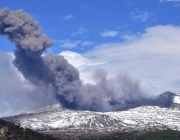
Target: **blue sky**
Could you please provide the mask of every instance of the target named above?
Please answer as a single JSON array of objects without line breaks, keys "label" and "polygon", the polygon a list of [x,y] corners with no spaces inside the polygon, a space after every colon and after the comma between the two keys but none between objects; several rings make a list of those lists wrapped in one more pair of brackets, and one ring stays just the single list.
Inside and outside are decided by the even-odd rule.
[{"label": "blue sky", "polygon": [[[14,10],[21,9],[31,15],[33,19],[38,21],[44,33],[48,35],[54,42],[51,48],[47,49],[45,53],[61,54],[73,65],[79,70],[80,76],[85,83],[89,82],[93,83],[92,74],[96,69],[103,68],[108,72],[109,77],[114,76],[118,73],[126,73],[139,80],[149,93],[157,95],[168,90],[173,92],[180,93],[180,17],[180,0],[39,0],[35,1],[29,0],[0,0],[0,8],[7,7],[12,11]],[[17,82],[20,85],[23,79],[22,75],[17,71],[11,63],[13,57],[12,53],[15,47],[4,35],[0,39],[0,74],[4,76],[4,77],[0,79],[0,89],[10,97],[11,91],[17,91],[17,97],[22,95],[18,94],[20,89],[6,89],[7,85],[12,85],[12,81],[3,81],[9,76],[19,78]],[[5,95],[1,95],[0,101],[4,100],[4,105],[8,106],[8,101],[5,100],[6,96]],[[30,92],[26,82],[26,85],[21,90]],[[5,67],[3,62],[9,63],[9,67]],[[12,114],[12,106],[10,111],[4,114]],[[11,55],[11,59],[5,55],[4,53]]]},{"label": "blue sky", "polygon": [[[87,52],[88,50],[93,49],[96,45],[104,43],[115,42],[124,42],[123,36],[126,34],[135,34],[144,32],[145,28],[150,27],[157,25],[165,25],[169,24],[174,25],[179,25],[180,21],[178,17],[180,13],[179,2],[168,2],[157,0],[135,0],[137,1],[129,0],[112,0],[114,1],[106,0],[45,0],[47,1],[41,0],[36,1],[26,0],[27,1],[20,0],[16,0],[16,2],[9,0],[4,1],[0,0],[1,4],[1,8],[7,7],[12,10],[22,9],[31,15],[34,19],[39,21],[39,25],[43,28],[44,33],[54,40],[54,44],[52,48],[54,53],[59,53],[60,51],[69,50],[81,53]],[[11,51],[15,48],[10,46],[8,47],[1,47],[1,51]],[[5,42],[3,38],[1,38],[1,42]],[[8,41],[6,43],[10,44]],[[106,32],[106,34],[102,35]]]}]

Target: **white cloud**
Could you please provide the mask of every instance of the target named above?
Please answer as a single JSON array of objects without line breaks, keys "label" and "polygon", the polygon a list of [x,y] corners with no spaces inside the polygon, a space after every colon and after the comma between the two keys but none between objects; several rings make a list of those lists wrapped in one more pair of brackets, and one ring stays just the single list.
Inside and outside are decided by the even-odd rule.
[{"label": "white cloud", "polygon": [[63,20],[67,20],[75,18],[70,14],[65,16],[64,15]]},{"label": "white cloud", "polygon": [[126,41],[132,41],[138,38],[139,36],[138,32],[137,34],[128,33],[126,33],[121,36],[120,37]]},{"label": "white cloud", "polygon": [[64,51],[59,54],[65,57],[64,58],[68,60],[69,63],[73,65],[77,68],[79,69],[85,65],[93,65],[93,63],[88,59],[82,56],[82,55],[75,52],[68,51]]},{"label": "white cloud", "polygon": [[180,85],[180,42],[179,38],[180,34],[180,27],[176,26],[169,25],[163,26],[159,25],[159,26],[150,27],[145,29],[144,33],[130,34],[124,35],[125,42],[115,43],[111,43],[103,44],[96,46],[94,50],[89,51],[83,55],[67,51],[61,53],[70,63],[79,69],[81,78],[86,82],[92,82],[91,76],[94,70],[99,68],[103,68],[107,70],[109,74],[109,76],[113,76],[120,71],[121,72],[130,72],[134,76],[142,80],[144,84],[148,86],[150,91],[161,93],[167,90],[175,92],[179,92],[180,90],[179,83]]},{"label": "white cloud", "polygon": [[88,58],[86,58],[82,55],[78,53],[69,51],[64,51],[59,54],[65,57],[65,59],[67,59],[69,63],[73,65],[77,68],[79,69],[83,69],[84,67],[98,65],[106,63],[104,62],[95,62],[94,60],[94,62]]},{"label": "white cloud", "polygon": [[60,47],[69,48],[74,48],[79,46],[83,47],[93,45],[93,42],[85,41],[76,40],[78,41],[72,41],[68,39],[66,40],[55,40],[56,43],[59,43]]},{"label": "white cloud", "polygon": [[69,40],[62,41],[62,44],[59,45],[66,48],[73,48],[77,47],[77,45],[81,42],[79,41],[75,41],[73,42]]},{"label": "white cloud", "polygon": [[89,32],[88,31],[87,29],[83,27],[79,27],[77,31],[74,32],[70,35],[75,36],[81,35]]},{"label": "white cloud", "polygon": [[[144,33],[140,35],[138,33],[137,37],[132,40],[128,40],[127,42],[117,43],[113,43],[98,45],[95,49],[88,52],[83,56],[90,58],[94,62],[108,62],[99,66],[91,67],[90,71],[96,68],[104,68],[112,75],[116,73],[120,70],[121,71],[128,71],[144,81],[145,84],[151,85],[150,89],[156,88],[159,93],[161,93],[167,90],[178,92],[180,91],[180,88],[177,83],[180,79],[180,42],[179,38],[180,34],[180,27],[171,26],[171,25],[165,26],[158,26],[147,28]],[[86,73],[88,70],[86,68]]]},{"label": "white cloud", "polygon": [[180,7],[180,0],[160,0],[161,3],[170,2],[171,2],[174,7]]},{"label": "white cloud", "polygon": [[151,15],[148,11],[139,11],[137,8],[135,12],[131,12],[129,17],[134,20],[135,20],[143,22],[147,21]]},{"label": "white cloud", "polygon": [[100,34],[102,37],[114,37],[118,35],[118,31],[105,31]]},{"label": "white cloud", "polygon": [[91,77],[92,72],[96,69],[96,66],[99,66],[106,63],[107,62],[95,61],[94,61],[90,59],[85,57],[81,54],[74,52],[68,51],[64,51],[59,54],[65,57],[64,58],[68,60],[68,62],[78,69],[80,72],[80,76],[82,80],[86,83],[93,83],[94,81],[92,79],[92,75]]},{"label": "white cloud", "polygon": [[80,45],[81,43],[81,46],[88,46],[93,45],[93,42],[85,41],[81,41]]},{"label": "white cloud", "polygon": [[13,64],[14,57],[12,53],[0,52],[0,76],[1,74],[0,83],[0,91],[1,89],[0,96],[0,117],[10,115],[16,114],[29,111],[32,110],[48,105],[52,104],[56,102],[55,95],[49,88],[39,87],[31,84],[31,83],[24,79],[22,75]]}]

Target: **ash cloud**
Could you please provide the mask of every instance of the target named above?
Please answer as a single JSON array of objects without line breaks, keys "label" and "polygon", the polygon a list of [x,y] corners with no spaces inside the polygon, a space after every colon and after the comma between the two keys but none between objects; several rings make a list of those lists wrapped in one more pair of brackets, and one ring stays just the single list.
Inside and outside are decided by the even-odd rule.
[{"label": "ash cloud", "polygon": [[[134,79],[130,76],[126,74],[124,75],[118,75],[113,78],[107,78],[107,72],[102,69],[96,70],[93,76],[96,83],[95,85],[89,84],[83,84],[80,79],[78,70],[71,65],[63,56],[57,55],[49,54],[42,56],[42,53],[49,47],[54,43],[47,36],[43,34],[41,29],[38,25],[38,22],[33,20],[28,14],[21,10],[14,11],[10,12],[8,8],[3,8],[5,9],[0,10],[0,35],[4,35],[8,36],[9,40],[15,44],[16,48],[14,52],[15,58],[13,62],[14,66],[22,73],[23,77],[29,81],[34,88],[34,89],[30,91],[21,91],[29,94],[24,94],[29,101],[36,100],[36,99],[32,99],[32,96],[37,97],[39,93],[46,92],[37,98],[44,102],[47,96],[50,97],[48,101],[52,100],[53,103],[55,99],[61,103],[63,107],[74,109],[90,110],[101,111],[107,111],[118,110],[119,106],[123,104],[127,104],[140,101],[148,98],[147,97],[144,91],[142,91],[141,85],[139,81]],[[18,80],[16,77],[12,79],[8,79],[13,81]],[[17,88],[16,84],[13,86]],[[19,84],[18,87],[22,87]],[[45,103],[39,103],[43,105]],[[20,96],[19,98],[23,100]]]},{"label": "ash cloud", "polygon": [[57,97],[63,106],[68,108],[75,109],[78,107],[77,104],[80,94],[80,89],[82,85],[79,77],[79,73],[77,69],[75,68],[70,64],[68,62],[63,56],[57,55],[49,54],[45,56],[44,59],[46,63],[49,67],[53,74],[55,78],[55,80],[53,84],[57,91]]},{"label": "ash cloud", "polygon": [[0,35],[7,35],[10,41],[15,43],[16,47],[16,49],[14,52],[15,57],[14,64],[23,75],[26,78],[32,82],[38,83],[36,82],[40,80],[48,83],[49,81],[53,81],[53,77],[49,69],[41,57],[43,51],[47,48],[51,46],[53,42],[46,35],[42,34],[41,28],[38,27],[38,25],[37,21],[33,21],[31,17],[26,13],[21,10],[14,11],[10,12],[9,9],[5,8],[0,11]]},{"label": "ash cloud", "polygon": [[35,86],[25,79],[24,79],[22,75],[13,64],[14,56],[12,53],[0,52],[0,117],[5,116],[12,115],[37,109],[48,105],[57,103],[56,99],[55,98],[54,87],[50,86],[43,86],[37,85]]},{"label": "ash cloud", "polygon": [[122,105],[136,103],[148,99],[148,97],[145,90],[143,89],[141,84],[139,80],[133,78],[130,74],[126,73],[120,73],[116,75],[117,76],[111,78],[107,78],[107,72],[103,69],[98,69],[94,72],[93,77],[96,82],[97,83],[93,85],[89,84],[83,85],[83,88],[81,89],[82,95],[82,101],[80,102],[80,106],[84,109],[100,111],[110,111],[119,110],[121,109]]}]

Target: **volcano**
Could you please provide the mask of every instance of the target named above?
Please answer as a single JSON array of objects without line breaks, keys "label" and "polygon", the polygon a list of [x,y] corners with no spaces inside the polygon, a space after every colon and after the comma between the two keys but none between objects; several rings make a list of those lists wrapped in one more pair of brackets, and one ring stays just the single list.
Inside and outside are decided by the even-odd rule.
[{"label": "volcano", "polygon": [[155,100],[148,101],[144,101],[140,103],[130,104],[126,105],[122,105],[122,110],[110,112],[96,112],[92,111],[72,110],[63,108],[60,104],[56,104],[51,106],[47,106],[34,111],[14,116],[5,117],[1,119],[18,124],[25,128],[29,128],[37,131],[42,132],[53,134],[66,133],[72,133],[76,132],[83,133],[101,133],[103,132],[126,131],[156,129],[162,130],[167,129],[180,130],[180,95],[170,92],[165,92],[157,97]]}]

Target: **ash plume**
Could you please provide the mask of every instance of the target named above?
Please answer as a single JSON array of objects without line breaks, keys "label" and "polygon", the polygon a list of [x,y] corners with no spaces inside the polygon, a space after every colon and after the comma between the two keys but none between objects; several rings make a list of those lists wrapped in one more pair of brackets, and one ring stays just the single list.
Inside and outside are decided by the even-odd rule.
[{"label": "ash plume", "polygon": [[136,102],[146,99],[147,97],[142,89],[139,81],[134,79],[130,76],[126,74],[121,76],[120,74],[113,78],[107,78],[107,72],[102,69],[96,70],[93,76],[96,83],[95,85],[89,84],[82,84],[80,79],[78,70],[71,65],[63,56],[57,55],[49,54],[42,56],[43,52],[54,43],[45,34],[43,34],[41,29],[38,25],[38,22],[33,20],[30,15],[21,10],[14,11],[10,12],[8,8],[3,8],[5,9],[0,10],[0,35],[4,35],[8,36],[9,40],[15,44],[16,48],[14,52],[15,58],[13,62],[14,66],[21,72],[23,76],[33,84],[38,87],[51,87],[52,94],[55,94],[55,98],[61,103],[63,107],[74,109],[92,110],[99,111],[107,111],[118,110],[120,105],[125,104]]},{"label": "ash plume", "polygon": [[54,86],[57,90],[57,97],[63,106],[68,108],[75,109],[79,106],[77,106],[77,101],[79,98],[80,93],[81,83],[78,70],[68,63],[68,62],[63,56],[57,55],[49,54],[45,56],[44,59],[46,63],[49,67],[53,74],[55,78],[55,80],[53,84]]},{"label": "ash plume", "polygon": [[42,34],[42,32],[38,25],[37,21],[33,21],[31,17],[26,13],[21,10],[14,11],[10,12],[9,9],[5,8],[0,11],[0,35],[7,35],[10,41],[15,43],[16,47],[16,49],[14,52],[15,57],[14,64],[23,75],[26,78],[32,82],[36,82],[40,80],[43,81],[50,82],[48,81],[53,81],[53,77],[49,69],[41,57],[43,51],[47,48],[52,45],[53,42],[46,35]]},{"label": "ash plume", "polygon": [[143,89],[140,82],[127,73],[122,74],[122,73],[117,74],[116,76],[111,78],[107,78],[107,72],[103,69],[98,69],[94,72],[93,77],[96,81],[96,85],[87,84],[82,86],[84,87],[81,89],[82,95],[82,101],[80,102],[82,109],[94,110],[99,111],[109,111],[118,110],[120,109],[122,105],[135,103],[138,102],[148,99],[146,92]]}]

